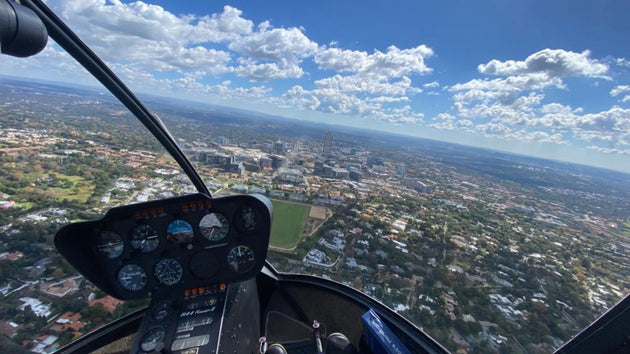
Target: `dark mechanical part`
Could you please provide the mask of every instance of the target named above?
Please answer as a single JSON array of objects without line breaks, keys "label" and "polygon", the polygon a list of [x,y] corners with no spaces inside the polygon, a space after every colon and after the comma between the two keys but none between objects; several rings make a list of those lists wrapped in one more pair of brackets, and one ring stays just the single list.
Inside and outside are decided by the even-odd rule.
[{"label": "dark mechanical part", "polygon": [[183,269],[181,263],[175,259],[170,258],[166,258],[157,263],[155,267],[154,273],[157,280],[162,284],[169,286],[175,285],[177,283],[181,280],[183,273]]},{"label": "dark mechanical part", "polygon": [[199,227],[200,231],[204,237],[210,241],[218,241],[224,238],[228,235],[229,231],[229,222],[225,216],[219,213],[211,213],[206,215],[201,219],[199,223]]},{"label": "dark mechanical part", "polygon": [[194,238],[194,232],[192,226],[186,221],[179,219],[173,221],[168,225],[167,232],[167,239],[177,244],[186,244],[191,242]]},{"label": "dark mechanical part", "polygon": [[326,348],[326,354],[353,354],[357,353],[357,350],[347,337],[343,333],[336,332],[329,335],[327,339]]},{"label": "dark mechanical part", "polygon": [[26,57],[34,55],[43,50],[47,43],[48,37],[47,29],[39,17],[30,9],[13,1],[5,0],[0,0],[0,49],[3,54],[19,57]]},{"label": "dark mechanical part", "polygon": [[164,341],[166,334],[166,330],[162,327],[156,327],[147,332],[143,337],[140,344],[140,348],[145,352],[149,352],[158,351],[162,350],[164,346]]},{"label": "dark mechanical part", "polygon": [[219,262],[211,251],[201,251],[191,257],[189,265],[189,269],[194,276],[200,279],[209,279],[215,275],[218,271],[220,266]]},{"label": "dark mechanical part", "polygon": [[230,250],[227,256],[227,261],[230,269],[236,273],[245,273],[251,269],[254,265],[256,261],[254,253],[248,246],[242,245],[238,245]]},{"label": "dark mechanical part", "polygon": [[159,236],[156,230],[152,226],[145,224],[137,226],[132,230],[131,237],[131,244],[133,248],[139,250],[143,253],[148,253],[152,252],[158,248],[159,244]]},{"label": "dark mechanical part", "polygon": [[277,343],[270,345],[266,351],[263,353],[268,354],[288,354],[287,350],[280,344]]},{"label": "dark mechanical part", "polygon": [[147,275],[145,271],[139,266],[135,264],[127,264],[119,270],[117,278],[120,286],[126,290],[131,291],[138,291],[144,289],[147,283]]},{"label": "dark mechanical part", "polygon": [[109,259],[113,259],[119,257],[123,253],[124,249],[124,244],[122,239],[118,233],[111,231],[101,231],[97,237],[96,246],[98,253],[105,257]]}]

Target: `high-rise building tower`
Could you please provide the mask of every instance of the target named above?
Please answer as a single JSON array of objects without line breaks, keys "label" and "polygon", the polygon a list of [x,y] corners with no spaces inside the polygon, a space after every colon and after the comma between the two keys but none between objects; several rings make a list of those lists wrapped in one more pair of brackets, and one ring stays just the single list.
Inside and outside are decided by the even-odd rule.
[{"label": "high-rise building tower", "polygon": [[327,154],[331,152],[332,150],[332,141],[333,137],[331,132],[327,132],[325,138],[322,152],[325,154]]},{"label": "high-rise building tower", "polygon": [[401,163],[397,165],[396,170],[396,174],[395,172],[396,177],[402,179],[406,178],[407,174],[407,168],[405,164],[403,163]]}]

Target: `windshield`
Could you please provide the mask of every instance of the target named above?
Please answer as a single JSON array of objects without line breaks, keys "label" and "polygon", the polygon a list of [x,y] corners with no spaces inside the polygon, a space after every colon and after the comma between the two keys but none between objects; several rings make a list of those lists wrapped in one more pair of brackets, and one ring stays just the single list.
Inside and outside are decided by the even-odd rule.
[{"label": "windshield", "polygon": [[[242,3],[229,5],[163,2],[50,1],[48,5],[121,77],[164,122],[214,195],[260,192],[274,202],[271,248],[267,258],[279,271],[311,274],[345,283],[385,303],[451,350],[550,352],[568,340],[628,293],[630,218],[630,59],[628,4],[458,2],[454,4],[367,2],[358,7],[348,3]],[[41,54],[26,60],[2,58],[2,161],[2,234],[0,291],[15,304],[0,311],[0,326],[11,345],[44,348],[49,335],[67,341],[86,333],[87,328],[56,332],[52,323],[80,310],[57,306],[45,317],[13,310],[28,298],[39,300],[32,308],[55,301],[38,285],[71,276],[73,271],[62,265],[32,276],[11,276],[37,266],[33,238],[50,250],[50,235],[65,221],[95,217],[111,206],[140,200],[140,182],[168,176],[176,181],[152,193],[159,198],[193,191],[190,185],[145,131],[126,128],[133,123],[124,109],[102,108],[102,90],[53,42]],[[66,163],[56,152],[86,151],[72,137],[79,134],[92,149],[89,169]],[[67,205],[91,211],[48,224],[37,220]],[[27,153],[41,135],[55,135],[39,154]],[[121,151],[118,162],[99,157],[98,151]],[[58,94],[70,90],[74,102],[70,107]],[[110,314],[106,321],[127,313],[128,309]],[[47,160],[33,166],[33,155]]]}]

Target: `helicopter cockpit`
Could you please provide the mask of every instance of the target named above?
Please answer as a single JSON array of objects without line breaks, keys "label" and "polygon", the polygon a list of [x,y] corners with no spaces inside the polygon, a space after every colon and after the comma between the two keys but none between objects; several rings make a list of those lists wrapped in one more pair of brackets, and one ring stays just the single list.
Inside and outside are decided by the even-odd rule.
[{"label": "helicopter cockpit", "polygon": [[[408,176],[405,164],[395,165],[399,145],[391,153],[391,163],[376,162],[381,158],[364,155],[360,159],[376,163],[370,171],[376,178],[368,183],[373,190],[384,189],[384,199],[394,206],[408,194],[433,204],[435,211],[427,218],[432,220],[423,230],[414,230],[416,253],[397,237],[399,232],[406,237],[406,219],[421,224],[413,214],[399,219],[377,213],[387,208],[372,201],[370,190],[350,179],[351,172],[360,175],[362,164],[355,161],[346,161],[344,154],[361,154],[356,148],[331,155],[332,135],[326,134],[321,154],[308,163],[312,171],[321,170],[311,185],[317,185],[321,180],[331,185],[342,175],[352,190],[365,195],[366,208],[375,213],[363,214],[349,204],[343,209],[344,218],[339,221],[365,219],[363,225],[380,224],[382,218],[397,227],[382,227],[392,234],[378,232],[378,237],[353,224],[346,229],[357,237],[349,238],[347,243],[341,237],[327,237],[339,230],[319,230],[326,236],[318,239],[308,237],[326,223],[322,221],[315,226],[311,225],[306,236],[306,222],[300,224],[297,240],[304,243],[301,251],[296,244],[270,251],[275,204],[270,200],[272,192],[267,190],[269,198],[250,189],[251,194],[238,194],[234,189],[222,195],[212,192],[196,167],[208,161],[207,134],[202,139],[193,140],[207,131],[196,132],[191,144],[200,144],[184,152],[183,145],[170,134],[162,120],[145,106],[109,68],[42,0],[0,0],[0,48],[2,53],[18,57],[32,56],[45,48],[48,35],[125,106],[108,110],[108,117],[128,116],[135,124],[139,121],[153,135],[164,154],[145,154],[158,161],[167,154],[173,161],[168,168],[180,167],[188,183],[176,192],[183,194],[178,196],[170,191],[160,195],[161,200],[133,199],[140,188],[133,190],[135,179],[144,183],[147,176],[136,175],[117,202],[121,204],[99,202],[100,198],[108,199],[112,190],[93,191],[90,213],[73,213],[57,225],[65,224],[54,236],[54,248],[89,284],[81,295],[83,310],[91,305],[96,292],[104,294],[98,301],[130,301],[135,306],[116,312],[116,320],[92,321],[83,333],[69,329],[68,321],[61,313],[34,319],[51,330],[61,320],[57,334],[67,334],[64,342],[58,347],[48,346],[59,353],[178,353],[178,354],[259,353],[260,354],[287,354],[287,353],[447,353],[444,343],[451,341],[449,348],[468,352],[471,348],[493,353],[502,350],[558,348],[558,352],[625,352],[629,345],[630,297],[625,298],[594,322],[572,312],[571,301],[555,300],[552,304],[557,313],[549,311],[547,288],[555,287],[555,296],[564,290],[558,284],[563,277],[577,282],[582,273],[571,273],[592,266],[588,258],[580,259],[574,268],[565,268],[563,263],[539,264],[540,253],[529,253],[521,258],[519,247],[507,235],[502,256],[517,259],[513,262],[523,267],[516,269],[497,262],[493,252],[471,255],[477,263],[459,262],[454,255],[471,254],[483,247],[464,242],[466,239],[459,235],[438,237],[439,231],[447,235],[447,221],[438,223],[439,214],[451,208],[466,215],[456,220],[453,229],[470,221],[469,207],[441,197],[430,198],[427,196],[431,186]],[[538,225],[546,239],[552,227],[568,227],[547,213],[534,216],[534,209],[507,201],[499,205],[498,200],[507,189],[493,189],[498,195],[485,214],[508,211],[517,215],[514,219]],[[78,186],[98,183],[97,177],[106,175],[111,165],[101,164],[98,176],[94,171],[79,171],[76,176],[52,171],[46,177],[43,172],[33,173],[22,181],[26,187],[35,187],[34,181],[50,182],[53,192],[64,188],[51,185],[61,176],[75,189],[73,192],[77,196],[88,193]],[[536,316],[561,318],[563,323],[540,331],[540,342],[525,343],[524,347],[513,334],[510,339],[501,335],[499,325],[519,330],[522,323],[535,324]],[[59,159],[62,163],[67,156],[80,153],[85,158],[106,160],[124,147],[108,145],[107,154],[67,150],[53,138],[50,144],[63,153],[47,154],[49,151],[42,149],[41,159]],[[269,180],[282,174],[273,166],[284,158],[276,156],[285,152],[282,144],[273,140],[264,163],[253,166],[257,173],[267,168]],[[496,289],[513,289],[513,283],[532,286],[510,300]],[[451,280],[456,279],[462,284],[459,301],[472,311],[464,312],[454,310],[457,305]],[[526,230],[517,225],[494,225],[511,236],[513,231],[528,240],[534,235],[523,236]],[[334,197],[320,197],[319,191],[327,188],[310,191],[314,202],[324,200],[332,205],[344,197],[338,192]],[[477,189],[480,186],[467,180],[459,184],[448,175],[440,177],[456,186],[454,193],[459,193],[459,187]],[[380,108],[384,103],[401,103],[404,97],[374,97],[371,102]],[[252,69],[275,68],[268,62],[255,63],[243,57],[237,60],[239,64],[252,64]],[[479,231],[479,243],[495,251],[495,244],[485,231]],[[332,280],[326,271],[342,269],[353,276]],[[41,273],[24,285],[25,293],[53,271],[51,268],[43,277]],[[141,164],[135,160],[117,164],[131,174]],[[476,220],[467,225],[477,230],[495,230],[489,221],[487,226]],[[423,324],[431,322],[442,337],[438,342]],[[576,216],[573,221],[605,224],[584,213],[584,218]],[[377,295],[378,282],[389,282],[379,292],[397,300],[395,303]],[[319,205],[318,220],[328,220],[330,210]],[[363,70],[363,67],[342,64],[338,72]],[[394,76],[397,85],[410,85],[407,75]],[[434,55],[429,47],[417,46],[415,54]],[[579,334],[569,338],[568,330],[591,324]],[[582,293],[573,294],[580,304],[586,304],[586,287]],[[405,193],[397,194],[384,183],[390,180]],[[388,258],[387,252],[372,246],[386,245],[392,253],[401,257]],[[364,81],[359,83],[361,90],[383,91],[382,87],[370,88]],[[270,261],[274,254],[282,259],[283,270]],[[334,167],[337,157],[347,163],[348,169]],[[452,126],[455,123],[448,114],[437,118]],[[318,275],[300,273],[305,268],[322,270]],[[287,198],[282,200],[286,208],[295,208],[297,204]],[[24,348],[36,342],[22,341],[22,347],[14,342],[10,348]],[[577,263],[579,258],[564,253],[564,261]],[[91,117],[79,110],[77,120],[90,121]],[[295,180],[299,177],[284,169],[282,177]],[[71,138],[88,132],[74,126]],[[363,257],[370,261],[370,267],[360,265],[355,260]],[[333,46],[321,46],[343,56],[345,52]],[[412,319],[404,313],[415,306],[418,310]],[[181,129],[194,129],[201,126],[197,120]],[[419,74],[428,70],[421,61],[415,70]],[[437,266],[433,253],[440,254],[444,264]],[[330,254],[344,255],[329,259],[315,244]],[[437,81],[422,86],[427,89],[441,86]],[[465,194],[465,201],[479,202],[477,197]],[[359,78],[375,78],[382,85],[380,73]],[[259,24],[260,31],[270,28],[266,20]],[[218,157],[245,169],[216,151]],[[479,296],[479,288],[496,292]],[[485,315],[475,321],[472,310]],[[62,200],[80,210],[80,203]],[[406,107],[394,111],[404,115],[409,113]],[[405,292],[397,292],[396,285],[404,284]],[[552,208],[562,209],[559,203],[547,203]],[[482,261],[491,271],[485,271],[478,266]],[[367,53],[357,51],[350,61]],[[515,278],[510,282],[493,273]],[[29,149],[17,144],[7,149]],[[442,145],[434,150],[446,156]],[[19,112],[28,110],[29,98]],[[538,275],[546,272],[546,278],[538,282]],[[562,80],[554,81],[554,86],[563,87]],[[489,78],[473,83],[493,83]],[[302,167],[304,161],[296,158],[295,164]],[[21,90],[11,96],[19,101]],[[554,246],[561,249],[562,243],[550,241]],[[283,57],[277,59],[285,64],[291,61]],[[550,334],[565,335],[561,341]],[[552,110],[560,108],[549,104],[545,109]],[[50,109],[64,116],[63,109]],[[465,128],[470,121],[457,121]],[[226,146],[236,152],[241,146]],[[447,246],[457,251],[447,255]],[[432,298],[421,292],[434,291]],[[226,6],[232,15],[239,11]],[[543,99],[538,96],[528,96],[534,101]],[[492,65],[483,66],[484,70],[492,71]],[[474,175],[482,182],[485,174]],[[99,96],[85,105],[99,102]],[[132,178],[116,174],[119,180]],[[569,193],[563,187],[554,192]],[[482,299],[475,302],[468,298],[475,296]],[[423,232],[436,236],[422,238]],[[369,277],[369,286],[360,286]],[[213,16],[196,19],[200,23]],[[593,74],[593,77],[609,79],[609,77]],[[569,238],[565,229],[558,233]],[[389,47],[392,52],[400,51],[395,46]],[[619,86],[619,93],[630,88]],[[330,70],[331,63],[320,67]],[[124,129],[103,125],[106,129]],[[295,151],[301,151],[297,140]],[[9,326],[22,326],[10,321]],[[472,269],[477,276],[465,272]],[[322,256],[314,261],[308,257]],[[374,56],[384,54],[376,50]],[[586,59],[588,50],[581,54]],[[410,89],[421,93],[421,88]],[[190,161],[201,162],[196,166]]]}]

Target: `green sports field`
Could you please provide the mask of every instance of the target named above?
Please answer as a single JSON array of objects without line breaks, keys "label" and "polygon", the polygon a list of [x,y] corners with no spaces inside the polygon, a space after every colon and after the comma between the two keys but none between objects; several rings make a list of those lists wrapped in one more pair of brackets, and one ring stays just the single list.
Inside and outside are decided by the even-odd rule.
[{"label": "green sports field", "polygon": [[274,207],[272,223],[270,244],[271,246],[286,249],[290,249],[296,246],[300,239],[306,221],[309,213],[310,205],[289,202],[277,200],[271,200]]}]

